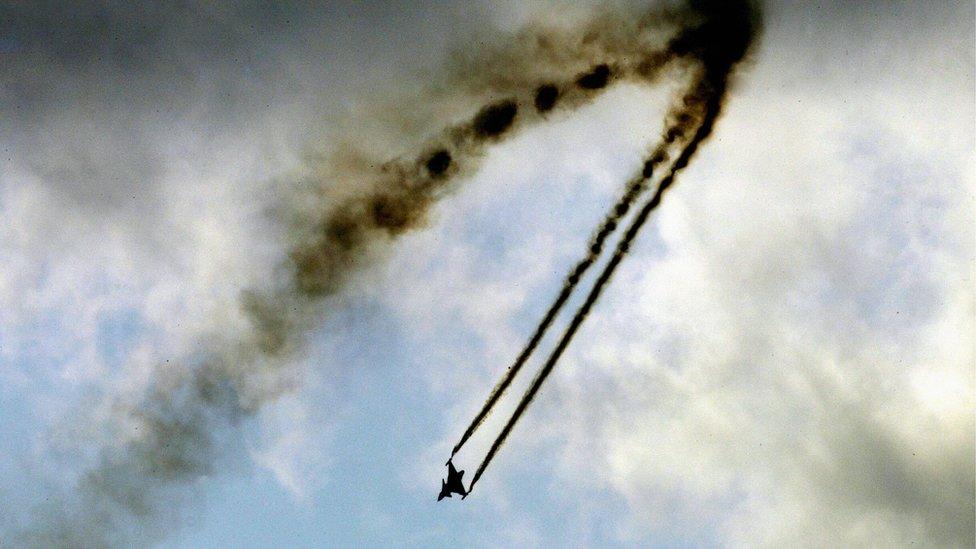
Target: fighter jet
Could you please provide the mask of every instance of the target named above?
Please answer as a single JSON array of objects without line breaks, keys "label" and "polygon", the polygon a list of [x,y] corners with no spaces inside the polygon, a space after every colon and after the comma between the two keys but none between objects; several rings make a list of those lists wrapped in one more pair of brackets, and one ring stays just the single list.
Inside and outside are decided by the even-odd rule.
[{"label": "fighter jet", "polygon": [[439,501],[446,497],[450,498],[453,492],[462,496],[462,500],[468,495],[463,485],[462,479],[464,471],[457,471],[453,465],[452,460],[447,461],[448,471],[447,481],[442,480],[442,486],[441,491],[438,497]]}]

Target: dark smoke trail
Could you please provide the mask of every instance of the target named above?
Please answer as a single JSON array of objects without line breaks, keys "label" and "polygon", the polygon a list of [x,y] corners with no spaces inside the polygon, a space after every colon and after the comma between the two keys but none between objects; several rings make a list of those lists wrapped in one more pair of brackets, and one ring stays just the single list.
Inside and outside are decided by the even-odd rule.
[{"label": "dark smoke trail", "polygon": [[693,92],[684,97],[688,109],[682,119],[698,118],[700,122],[694,134],[684,147],[653,195],[635,216],[608,263],[603,270],[557,344],[488,451],[472,479],[468,492],[470,493],[557,363],[563,353],[597,301],[649,216],[659,205],[665,192],[671,187],[680,171],[686,167],[701,145],[712,133],[727,92],[731,71],[747,51],[757,27],[748,2],[737,6],[695,5],[707,17],[704,23],[677,37],[671,45],[678,54],[694,54],[702,62],[700,78]]},{"label": "dark smoke trail", "polygon": [[[633,203],[644,192],[646,181],[651,178],[657,166],[667,159],[668,146],[685,137],[694,120],[688,111],[688,105],[683,103],[672,109],[667,118],[668,124],[662,136],[662,143],[645,163],[641,175],[630,181],[625,193],[608,213],[597,232],[591,240],[587,255],[570,271],[559,294],[546,312],[536,329],[514,362],[507,370],[486,401],[452,450],[453,458],[485,420],[536,348],[583,276],[602,253],[604,242],[615,230],[620,220],[626,215]],[[681,39],[672,41],[669,48],[658,55],[648,56],[646,63],[653,59],[660,63],[665,63],[680,55],[700,53],[690,47],[695,43],[685,35],[700,31],[696,29],[682,34]],[[604,86],[609,73],[607,65],[601,64],[577,78],[576,85],[585,89],[595,89]],[[545,111],[554,101],[558,94],[558,88],[551,86],[541,86],[538,91],[535,102],[538,110]]]},{"label": "dark smoke trail", "polygon": [[[663,180],[651,200],[647,202],[632,223],[608,264],[602,272],[548,359],[522,398],[509,420],[493,443],[474,476],[469,489],[469,493],[508,436],[511,430],[520,418],[550,373],[598,298],[615,270],[628,250],[631,242],[651,212],[660,202],[662,194],[672,183],[679,166],[678,162],[682,160],[686,163],[691,156],[683,152],[672,168],[669,174]],[[695,138],[685,151],[694,151],[699,140],[697,133]]]},{"label": "dark smoke trail", "polygon": [[602,254],[606,239],[615,232],[620,222],[628,213],[637,199],[643,194],[658,165],[667,159],[667,146],[686,131],[690,118],[677,116],[672,118],[671,122],[664,132],[662,143],[644,164],[641,173],[629,182],[625,192],[606,215],[599,228],[588,244],[587,255],[575,265],[565,280],[562,288],[516,359],[493,390],[489,397],[452,450],[452,458],[481,425],[528,360],[567,301],[583,276]]},{"label": "dark smoke trail", "polygon": [[505,392],[535,349],[577,285],[580,279],[601,254],[606,238],[614,232],[620,218],[626,214],[634,200],[644,191],[646,178],[642,177],[630,183],[625,193],[607,216],[599,230],[592,239],[587,256],[572,269],[556,299],[549,308],[533,334],[516,359],[496,386],[483,406],[452,450],[453,457],[483,422],[497,402]]}]

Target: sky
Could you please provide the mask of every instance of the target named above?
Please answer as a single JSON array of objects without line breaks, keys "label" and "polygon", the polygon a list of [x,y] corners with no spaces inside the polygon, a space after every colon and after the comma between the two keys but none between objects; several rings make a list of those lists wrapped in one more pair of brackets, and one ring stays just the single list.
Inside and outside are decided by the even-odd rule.
[{"label": "sky", "polygon": [[[350,182],[321,175],[329,151],[347,142],[366,141],[379,159],[414,153],[441,123],[473,116],[477,98],[443,75],[541,17],[557,21],[610,8],[605,3],[485,2],[278,4],[192,2],[178,8],[134,8],[125,3],[11,3],[0,7],[0,507],[0,544],[46,539],[154,547],[499,546],[537,547],[891,546],[972,547],[974,542],[974,393],[976,65],[974,6],[968,2],[762,2],[763,34],[737,75],[714,134],[665,197],[564,357],[469,499],[435,501],[449,450],[532,331],[589,237],[661,131],[674,82],[648,87],[619,83],[585,106],[559,113],[483,150],[416,228],[377,248],[337,291],[294,316],[302,340],[235,379],[233,414],[213,414],[179,389],[180,376],[217,354],[235,371],[233,340],[252,337],[240,305],[253,287],[276,295],[292,233],[285,214],[313,180],[338,193]],[[172,483],[148,484],[128,470],[104,467],[128,448],[166,453],[164,446],[139,445],[147,418],[203,426],[190,455],[202,461]],[[524,373],[505,401],[454,461],[469,477],[531,376]],[[31,537],[85,515],[93,500],[100,523],[63,538]],[[127,487],[146,512],[119,511],[91,495]],[[640,10],[646,3],[628,2],[613,9]],[[215,402],[228,394],[218,378]]]}]

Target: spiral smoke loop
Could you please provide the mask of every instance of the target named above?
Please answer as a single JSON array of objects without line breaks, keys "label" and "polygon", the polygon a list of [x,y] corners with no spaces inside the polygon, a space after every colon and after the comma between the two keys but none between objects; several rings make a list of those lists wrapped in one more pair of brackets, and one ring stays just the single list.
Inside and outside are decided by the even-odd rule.
[{"label": "spiral smoke loop", "polygon": [[[733,68],[749,49],[759,20],[750,2],[698,2],[652,10],[605,9],[584,20],[554,24],[531,23],[513,35],[499,35],[494,43],[463,45],[420,94],[398,96],[395,108],[381,102],[373,106],[376,114],[402,120],[383,135],[365,135],[351,127],[333,143],[327,161],[308,164],[294,185],[283,190],[276,218],[286,227],[286,259],[273,279],[242,291],[239,304],[248,329],[225,334],[201,334],[199,347],[187,356],[157,365],[140,400],[120,400],[111,407],[117,443],[103,448],[72,490],[35,511],[33,522],[19,533],[19,541],[31,546],[99,546],[148,545],[168,535],[177,520],[175,509],[186,491],[200,478],[218,474],[228,432],[234,434],[242,421],[289,388],[295,374],[287,367],[303,347],[308,333],[320,323],[330,297],[337,295],[401,235],[425,226],[431,207],[477,169],[487,148],[527,128],[586,104],[618,82],[655,85],[670,67],[678,66],[691,80],[668,114],[661,144],[649,149],[647,163],[625,188],[623,198],[593,237],[588,254],[566,280],[569,291],[603,249],[606,239],[643,193],[658,167],[674,156],[644,218],[711,131],[727,93]],[[390,158],[388,143],[397,143],[402,153]],[[614,254],[617,263],[625,247]]]}]

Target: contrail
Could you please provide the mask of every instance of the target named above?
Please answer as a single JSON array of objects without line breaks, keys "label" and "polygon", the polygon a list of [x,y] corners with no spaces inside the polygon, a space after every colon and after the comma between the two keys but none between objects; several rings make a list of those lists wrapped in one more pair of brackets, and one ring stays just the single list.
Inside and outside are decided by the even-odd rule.
[{"label": "contrail", "polygon": [[683,148],[653,195],[635,216],[612,256],[550,355],[491,446],[472,479],[468,492],[470,493],[541,387],[595,304],[630,248],[633,241],[653,211],[659,206],[664,194],[673,184],[677,175],[686,167],[701,145],[712,133],[728,88],[730,73],[747,51],[756,30],[756,22],[747,2],[736,6],[708,7],[708,17],[703,24],[679,36],[672,44],[677,52],[695,54],[701,61],[701,74],[695,89],[683,98],[688,110],[687,114],[700,120],[695,133]]}]

